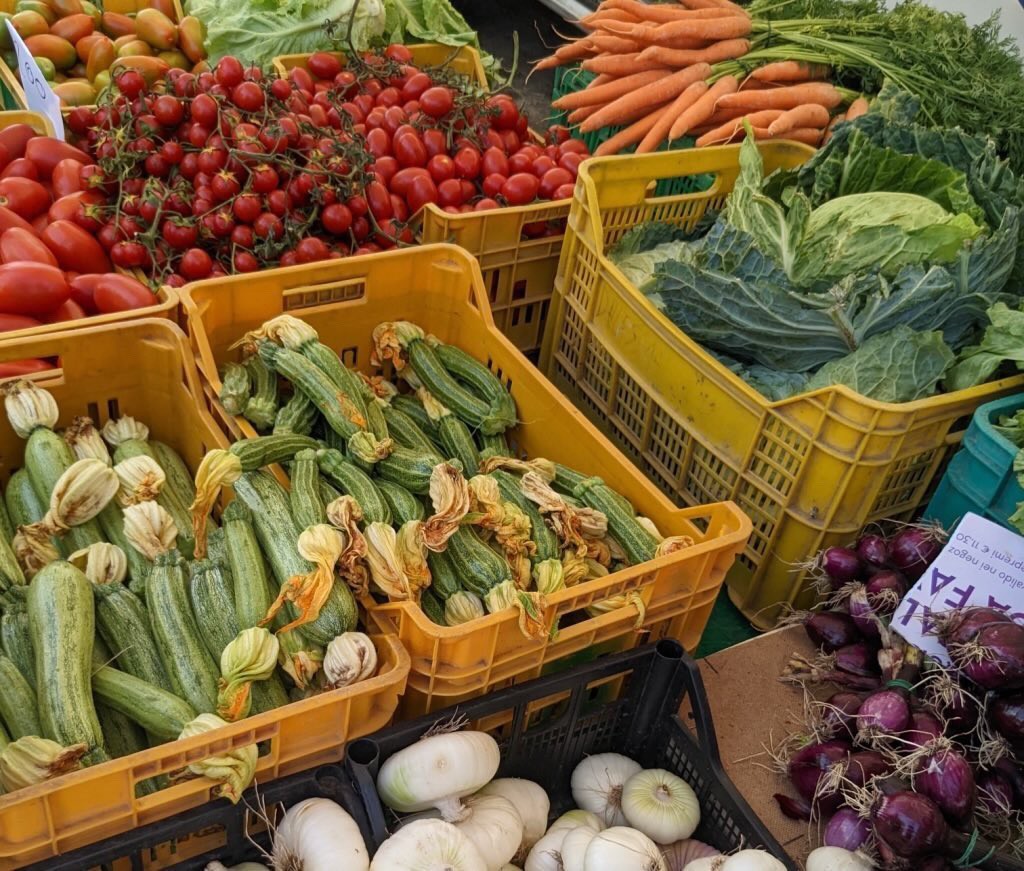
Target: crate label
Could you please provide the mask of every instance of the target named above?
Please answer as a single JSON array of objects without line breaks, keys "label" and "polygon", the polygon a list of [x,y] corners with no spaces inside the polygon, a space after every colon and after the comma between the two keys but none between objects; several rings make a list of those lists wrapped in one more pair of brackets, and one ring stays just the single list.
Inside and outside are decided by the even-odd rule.
[{"label": "crate label", "polygon": [[892,626],[910,643],[948,666],[949,660],[943,646],[932,632],[931,615],[969,606],[985,606],[1005,612],[1016,620],[1024,620],[1024,537],[973,513],[967,513],[952,533],[949,540],[937,558],[905,596],[893,615]]},{"label": "crate label", "polygon": [[22,39],[8,19],[6,23],[17,58],[21,82],[25,93],[29,109],[42,114],[50,119],[57,139],[64,140],[64,125],[61,112],[60,101],[43,75],[38,65]]}]

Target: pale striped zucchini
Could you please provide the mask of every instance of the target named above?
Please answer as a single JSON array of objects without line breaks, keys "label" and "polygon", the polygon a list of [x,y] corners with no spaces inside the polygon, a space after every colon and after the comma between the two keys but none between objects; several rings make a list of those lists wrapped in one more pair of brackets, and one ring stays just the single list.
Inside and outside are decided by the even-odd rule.
[{"label": "pale striped zucchini", "polygon": [[122,508],[114,500],[107,504],[96,517],[104,534],[105,540],[120,547],[127,557],[129,578],[133,581],[138,580],[143,581],[149,570],[149,561],[137,550],[130,544],[124,533],[124,517]]},{"label": "pale striped zucchini", "polygon": [[379,478],[401,485],[414,494],[419,495],[428,495],[430,480],[433,469],[437,465],[436,455],[421,453],[396,445],[389,456],[377,462],[374,469]]},{"label": "pale striped zucchini", "polygon": [[218,528],[211,531],[207,540],[207,559],[211,560],[218,566],[228,579],[230,587],[230,569],[227,556],[227,549],[226,538],[223,529]]},{"label": "pale striped zucchini", "polygon": [[0,589],[10,586],[23,586],[26,581],[25,577],[11,544],[12,539],[4,535],[0,539]]},{"label": "pale striped zucchini", "polygon": [[297,552],[297,542],[299,531],[291,514],[287,493],[274,478],[264,472],[244,472],[233,486],[237,497],[241,499],[250,511],[250,519],[263,553],[267,557],[278,586],[285,583],[291,576],[308,574],[314,567]]},{"label": "pale striped zucchini", "polygon": [[423,502],[403,487],[390,481],[378,480],[374,483],[388,505],[395,525],[401,525],[409,521],[423,520],[426,515],[426,510]]},{"label": "pale striped zucchini", "polygon": [[309,398],[302,391],[296,390],[288,401],[279,408],[273,428],[273,435],[289,434],[310,435],[319,416],[319,413]]},{"label": "pale striped zucchini", "polygon": [[149,616],[141,599],[120,583],[94,584],[96,623],[97,633],[111,652],[114,665],[138,678],[169,691],[171,684],[150,628]]},{"label": "pale striped zucchini", "polygon": [[437,552],[430,551],[428,555],[428,563],[431,573],[431,583],[430,588],[442,602],[458,591],[462,589],[455,565],[447,551]]},{"label": "pale striped zucchini", "polygon": [[433,349],[423,339],[412,339],[406,346],[409,362],[416,375],[429,392],[472,427],[487,432],[501,431],[507,427],[504,422],[493,419],[488,402],[475,395],[458,383],[441,363]]},{"label": "pale striped zucchini", "polygon": [[391,523],[392,517],[387,503],[373,481],[365,472],[358,468],[338,451],[331,449],[322,449],[317,452],[317,459],[321,473],[345,494],[352,496],[361,507],[365,523],[376,522]]},{"label": "pale striped zucchini", "polygon": [[421,591],[420,606],[425,615],[434,623],[442,626],[446,626],[444,614],[444,605],[437,597],[429,587]]},{"label": "pale striped zucchini", "polygon": [[654,536],[646,529],[638,523],[634,515],[624,510],[622,504],[623,497],[609,488],[601,478],[588,478],[574,488],[574,496],[582,500],[584,504],[605,514],[607,518],[609,531],[618,540],[632,565],[640,564],[655,557],[658,543]]},{"label": "pale striped zucchini", "polygon": [[253,386],[252,394],[246,402],[241,414],[260,431],[269,430],[273,425],[279,406],[277,377],[260,357],[254,355],[246,360],[245,365]]},{"label": "pale striped zucchini", "polygon": [[501,409],[514,420],[516,416],[516,409],[514,400],[509,392],[497,377],[482,363],[460,348],[437,341],[430,342],[437,357],[441,363],[455,379],[470,389],[493,406]]},{"label": "pale striped zucchini", "polygon": [[[431,438],[407,412],[396,407],[392,404],[388,404],[381,409],[388,424],[390,434],[396,443],[404,447],[424,453],[437,453],[437,447]],[[438,453],[438,461],[442,459]]]},{"label": "pale striped zucchini", "polygon": [[0,646],[5,654],[12,660],[29,685],[35,690],[37,685],[33,650],[25,601],[11,600],[4,607],[3,613],[0,617]]},{"label": "pale striped zucchini", "polygon": [[[574,494],[576,487],[589,480],[590,476],[561,464],[555,463],[556,476],[552,486],[558,492],[566,496],[576,498]],[[634,517],[636,516],[636,511],[633,505],[622,495],[609,489],[609,491],[618,503],[621,510]]]},{"label": "pale striped zucchini", "polygon": [[219,671],[205,646],[189,601],[185,562],[179,553],[174,551],[157,556],[146,583],[146,601],[153,636],[174,694],[185,700],[199,712],[212,713],[216,711]]},{"label": "pale striped zucchini", "polygon": [[296,454],[289,470],[290,485],[289,500],[292,515],[300,531],[312,526],[326,522],[325,504],[320,497],[319,484],[320,474],[316,450],[306,449]]},{"label": "pale striped zucchini", "polygon": [[391,437],[388,423],[381,406],[376,397],[372,395],[366,402],[366,412],[367,428],[375,435],[378,440],[382,440]]},{"label": "pale striped zucchini", "polygon": [[498,484],[501,498],[515,505],[529,517],[531,522],[531,539],[536,543],[536,552],[532,558],[534,563],[550,559],[560,559],[561,553],[558,537],[546,523],[536,504],[527,498],[522,491],[519,478],[504,470],[496,470],[490,474]]},{"label": "pale striped zucchini", "polygon": [[391,408],[402,412],[415,422],[419,429],[431,439],[436,439],[436,428],[423,406],[414,396],[406,394],[399,394],[392,397],[390,404]]},{"label": "pale striped zucchini", "polygon": [[149,444],[156,457],[158,463],[165,473],[165,482],[163,490],[185,509],[189,509],[195,497],[195,490],[193,478],[186,464],[179,454],[169,444],[156,440],[151,440]]},{"label": "pale striped zucchini", "polygon": [[162,741],[176,740],[187,723],[196,717],[197,712],[186,700],[110,666],[101,666],[94,671],[91,679],[92,691],[104,704],[128,717],[143,728],[146,732]]},{"label": "pale striped zucchini", "polygon": [[241,499],[236,499],[226,507],[223,517],[228,559],[231,570],[236,618],[240,629],[256,627],[265,617],[274,598],[270,596],[263,558],[252,523],[250,510]]},{"label": "pale striped zucchini", "polygon": [[477,441],[479,448],[480,457],[491,456],[507,457],[511,455],[511,450],[504,433],[488,435],[477,432]]},{"label": "pale striped zucchini", "polygon": [[318,490],[321,499],[325,506],[328,505],[343,494],[321,475],[318,479]]},{"label": "pale striped zucchini", "polygon": [[449,539],[445,553],[450,557],[461,587],[483,598],[491,588],[506,580],[511,580],[511,571],[506,561],[480,538],[472,527],[462,525]]},{"label": "pale striped zucchini", "polygon": [[237,635],[239,631],[230,581],[213,559],[194,561],[189,568],[189,596],[201,637],[214,663],[219,663],[222,651]]},{"label": "pale striped zucchini", "polygon": [[252,385],[248,370],[244,365],[228,361],[221,372],[221,388],[218,395],[219,400],[227,413],[233,415],[241,415],[252,392]]},{"label": "pale striped zucchini", "polygon": [[24,464],[36,493],[44,506],[48,506],[51,494],[56,483],[64,472],[77,460],[71,448],[59,434],[41,425],[32,431],[25,443]]},{"label": "pale striped zucchini", "polygon": [[[251,688],[251,715],[261,713],[287,705],[290,701],[286,688],[279,674],[275,671],[269,679],[253,682]],[[289,632],[285,636],[293,634]]]},{"label": "pale striped zucchini", "polygon": [[316,449],[318,445],[317,441],[305,435],[293,434],[275,434],[236,441],[228,450],[239,460],[243,471],[250,472],[271,464],[290,461],[298,451],[305,449]]},{"label": "pale striped zucchini", "polygon": [[8,543],[12,540],[16,530],[16,526],[12,522],[5,504],[1,499],[0,502],[0,534]]},{"label": "pale striped zucchini", "polygon": [[466,478],[475,476],[479,470],[479,458],[472,435],[466,423],[441,404],[431,404],[428,411],[435,419],[438,441],[447,459],[458,460],[461,464]]},{"label": "pale striped zucchini", "polygon": [[4,492],[4,500],[12,522],[16,526],[28,525],[39,521],[47,511],[48,497],[46,503],[38,496],[26,469],[22,468],[13,473]]},{"label": "pale striped zucchini", "polygon": [[380,438],[387,437],[386,429],[383,436],[370,426],[364,385],[358,374],[347,368],[336,353],[329,347],[317,339],[304,342],[294,349],[325,374],[328,378],[352,405],[356,414],[364,420],[360,428],[369,428]]},{"label": "pale striped zucchini", "polygon": [[9,735],[15,739],[31,735],[38,736],[42,734],[42,729],[38,715],[36,694],[13,661],[5,655],[0,654],[0,707],[0,716]]},{"label": "pale striped zucchini", "polygon": [[27,603],[37,676],[46,676],[38,684],[39,718],[45,736],[65,746],[83,742],[90,748],[85,758],[92,764],[107,759],[101,730],[93,703],[90,680],[95,622],[91,584],[83,573],[69,563],[58,561],[47,565],[34,577],[29,588]]}]

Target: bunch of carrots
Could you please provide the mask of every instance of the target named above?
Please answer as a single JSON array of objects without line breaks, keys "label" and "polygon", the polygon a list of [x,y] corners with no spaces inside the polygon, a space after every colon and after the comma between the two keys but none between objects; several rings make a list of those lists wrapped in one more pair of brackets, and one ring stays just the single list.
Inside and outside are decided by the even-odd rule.
[{"label": "bunch of carrots", "polygon": [[568,121],[584,133],[611,126],[623,128],[596,149],[595,155],[615,154],[633,145],[637,154],[655,151],[664,142],[693,136],[698,147],[723,144],[743,137],[747,122],[758,139],[784,138],[816,146],[822,143],[835,123],[867,112],[867,100],[829,83],[830,66],[790,59],[759,64],[749,38],[754,24],[745,10],[729,0],[690,0],[653,4],[630,0],[603,0],[597,11],[578,22],[589,32],[535,65],[538,70],[574,63],[597,76],[586,88],[554,101],[554,108],[568,112]]}]

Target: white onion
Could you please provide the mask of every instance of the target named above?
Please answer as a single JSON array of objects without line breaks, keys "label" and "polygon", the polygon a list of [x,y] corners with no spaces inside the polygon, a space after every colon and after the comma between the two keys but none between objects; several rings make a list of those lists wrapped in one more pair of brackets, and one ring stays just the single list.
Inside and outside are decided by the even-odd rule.
[{"label": "white onion", "polygon": [[754,849],[747,849],[726,857],[726,861],[721,865],[721,871],[785,871],[785,865],[766,851]]},{"label": "white onion", "polygon": [[520,814],[508,799],[502,796],[478,793],[465,799],[464,805],[468,813],[465,817],[454,824],[477,848],[486,864],[488,871],[497,871],[517,853],[523,837],[523,824]]},{"label": "white onion", "polygon": [[[719,855],[717,856],[706,856],[690,860],[686,865],[684,865],[682,871],[720,871],[725,861],[726,857]],[[670,860],[666,857],[667,864]]]},{"label": "white onion", "polygon": [[563,866],[561,858],[561,847],[572,827],[563,827],[559,829],[554,828],[537,841],[529,853],[525,862],[524,871],[563,871]]},{"label": "white onion", "polygon": [[507,864],[502,867],[501,871],[522,871],[519,867],[511,864]]},{"label": "white onion", "polygon": [[[441,820],[416,820],[400,829],[381,844],[370,866],[370,871],[486,871],[486,864],[477,849],[467,837],[454,826]],[[331,866],[335,871],[342,868],[349,871],[347,866],[337,863]]]},{"label": "white onion", "polygon": [[347,812],[334,802],[325,798],[311,798],[300,802],[288,809],[274,832],[272,855],[274,868],[284,871],[332,871],[340,866],[349,871],[366,871],[370,867],[368,854],[357,824]]},{"label": "white onion", "polygon": [[598,832],[586,826],[580,826],[569,831],[566,836],[561,849],[561,857],[564,871],[583,871],[586,851],[591,840],[597,836]]},{"label": "white onion", "polygon": [[434,807],[440,810],[445,820],[456,821],[466,814],[459,799],[477,791],[493,778],[500,762],[500,751],[494,739],[484,732],[465,731],[429,736],[395,753],[381,765],[377,779],[377,786],[380,797],[389,807],[400,812],[422,811]]},{"label": "white onion", "polygon": [[631,759],[617,753],[604,753],[584,758],[575,768],[571,777],[572,795],[578,807],[596,813],[606,825],[622,827],[627,823],[620,807],[625,783],[634,775],[641,771],[641,766]]},{"label": "white onion", "polygon": [[871,871],[873,865],[862,853],[849,851],[840,847],[824,846],[812,851],[808,856],[806,862],[806,871]]},{"label": "white onion", "polygon": [[585,856],[584,871],[666,871],[666,864],[657,845],[641,832],[631,828],[622,826],[616,826],[604,830],[596,835],[589,843]]},{"label": "white onion", "polygon": [[523,824],[523,837],[517,856],[524,858],[531,848],[545,833],[547,827],[550,804],[548,796],[544,789],[532,781],[518,778],[499,778],[492,781],[480,790],[480,794],[500,795],[509,800],[519,813]]},{"label": "white onion", "polygon": [[560,816],[548,829],[548,834],[563,829],[571,829],[583,825],[590,827],[595,831],[599,831],[606,827],[600,817],[589,811],[576,809],[567,812]]},{"label": "white onion", "polygon": [[700,807],[698,798],[691,787],[674,773],[661,769],[650,769],[641,771],[628,780],[624,787],[621,801],[622,811],[630,826],[639,830],[658,843],[669,843],[691,836],[700,822]]},{"label": "white onion", "polygon": [[253,862],[242,862],[233,866],[227,866],[217,860],[213,860],[206,865],[204,871],[270,871],[264,864]]},{"label": "white onion", "polygon": [[669,871],[682,871],[696,859],[720,857],[720,851],[696,839],[686,838],[667,845],[660,845]]}]

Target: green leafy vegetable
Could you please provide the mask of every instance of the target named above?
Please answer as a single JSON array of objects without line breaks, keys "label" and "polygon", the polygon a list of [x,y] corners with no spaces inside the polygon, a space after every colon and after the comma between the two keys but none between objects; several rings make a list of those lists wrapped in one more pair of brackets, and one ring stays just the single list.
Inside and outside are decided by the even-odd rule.
[{"label": "green leafy vegetable", "polygon": [[1018,369],[1024,369],[1024,311],[1009,308],[1005,303],[997,303],[988,312],[990,322],[979,345],[966,347],[946,379],[945,384],[947,390],[967,389],[989,380],[1005,361],[1015,362]]},{"label": "green leafy vegetable", "polygon": [[1018,447],[1024,447],[1024,408],[1020,408],[1012,415],[1002,415],[999,419],[999,424],[993,424],[993,429],[1009,441]]}]

